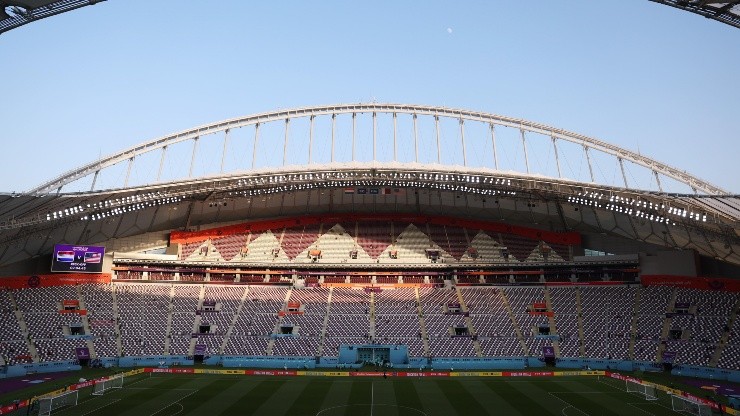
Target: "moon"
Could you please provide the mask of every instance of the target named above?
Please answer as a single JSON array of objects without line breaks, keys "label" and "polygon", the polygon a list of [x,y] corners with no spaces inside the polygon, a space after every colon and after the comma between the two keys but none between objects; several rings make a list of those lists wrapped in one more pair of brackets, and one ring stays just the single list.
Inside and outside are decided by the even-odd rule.
[{"label": "moon", "polygon": [[448,34],[451,34],[453,31],[453,29],[449,27],[446,29],[446,30]]}]

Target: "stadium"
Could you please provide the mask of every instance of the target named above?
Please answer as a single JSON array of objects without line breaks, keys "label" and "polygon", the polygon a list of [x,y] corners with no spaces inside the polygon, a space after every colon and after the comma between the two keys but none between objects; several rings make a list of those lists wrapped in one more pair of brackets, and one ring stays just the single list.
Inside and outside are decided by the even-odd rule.
[{"label": "stadium", "polygon": [[[148,140],[65,172],[25,192],[0,196],[0,414],[151,414],[430,415],[505,414],[509,415],[740,414],[740,197],[674,166],[597,138],[529,120],[470,109],[426,105],[368,102],[281,109],[213,122]],[[0,30],[6,31],[34,21],[32,10],[50,16],[96,2],[30,2],[0,16]],[[737,27],[737,6],[732,2],[711,5],[662,1]]]}]

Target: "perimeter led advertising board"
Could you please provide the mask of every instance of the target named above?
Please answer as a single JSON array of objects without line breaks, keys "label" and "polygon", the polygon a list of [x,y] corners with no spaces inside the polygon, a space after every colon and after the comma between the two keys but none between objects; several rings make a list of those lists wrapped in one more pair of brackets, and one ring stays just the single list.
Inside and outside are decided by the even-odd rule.
[{"label": "perimeter led advertising board", "polygon": [[54,248],[51,271],[54,272],[64,272],[101,273],[105,248],[101,246],[81,246],[56,244]]}]

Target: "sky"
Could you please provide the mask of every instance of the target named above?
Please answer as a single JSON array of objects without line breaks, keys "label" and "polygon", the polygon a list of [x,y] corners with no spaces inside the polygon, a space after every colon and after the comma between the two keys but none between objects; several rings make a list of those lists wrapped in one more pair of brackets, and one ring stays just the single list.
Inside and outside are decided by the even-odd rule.
[{"label": "sky", "polygon": [[686,171],[731,192],[740,194],[740,110],[740,29],[646,0],[414,1],[268,1],[111,0],[29,24],[0,35],[0,76],[4,83],[0,97],[0,192],[25,191],[72,168],[163,135],[229,118],[283,108],[370,101],[455,107],[521,118],[588,135],[653,158]]}]

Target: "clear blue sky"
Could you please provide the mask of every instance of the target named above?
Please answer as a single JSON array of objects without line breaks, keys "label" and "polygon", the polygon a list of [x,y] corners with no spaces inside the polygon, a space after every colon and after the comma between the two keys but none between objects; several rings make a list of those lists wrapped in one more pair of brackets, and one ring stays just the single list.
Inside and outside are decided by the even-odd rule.
[{"label": "clear blue sky", "polygon": [[377,101],[458,107],[523,118],[586,134],[647,155],[734,192],[740,192],[740,81],[740,29],[645,0],[415,1],[279,1],[108,0],[104,3],[45,19],[0,35],[1,123],[0,191],[24,191],[71,168],[159,136],[214,121],[273,109],[324,104]]}]

